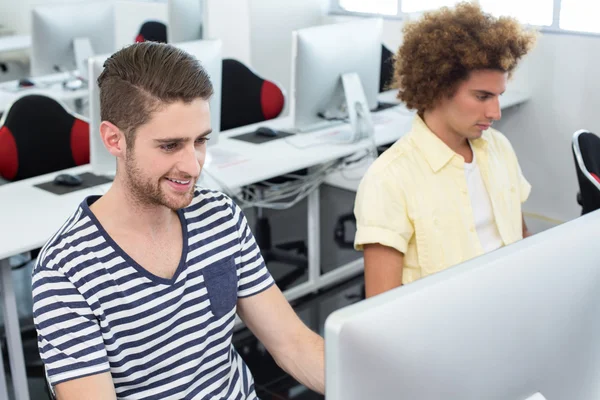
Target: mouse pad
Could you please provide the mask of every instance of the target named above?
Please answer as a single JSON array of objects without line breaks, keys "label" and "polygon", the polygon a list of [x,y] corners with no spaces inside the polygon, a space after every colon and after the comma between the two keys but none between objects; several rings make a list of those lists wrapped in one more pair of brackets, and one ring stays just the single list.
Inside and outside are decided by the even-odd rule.
[{"label": "mouse pad", "polygon": [[295,134],[287,132],[278,130],[277,129],[278,135],[274,137],[268,137],[257,135],[254,131],[252,132],[242,134],[235,136],[230,137],[231,139],[235,139],[244,141],[255,144],[260,144],[287,137]]},{"label": "mouse pad", "polygon": [[84,173],[79,175],[78,175],[82,180],[82,184],[78,186],[64,186],[58,185],[51,181],[36,185],[34,186],[57,195],[62,195],[74,192],[80,190],[112,182],[112,179],[108,178],[104,176],[100,176],[90,173]]}]

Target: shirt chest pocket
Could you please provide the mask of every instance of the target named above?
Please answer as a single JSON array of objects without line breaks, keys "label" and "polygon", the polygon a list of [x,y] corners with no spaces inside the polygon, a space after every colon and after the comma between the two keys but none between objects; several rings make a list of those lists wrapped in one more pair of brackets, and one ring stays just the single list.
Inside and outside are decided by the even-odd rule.
[{"label": "shirt chest pocket", "polygon": [[462,261],[464,243],[460,243],[463,237],[465,228],[461,213],[457,210],[447,209],[447,207],[435,207],[422,214],[419,218],[415,220],[415,236],[419,261],[422,271],[423,276],[436,272]]},{"label": "shirt chest pocket", "polygon": [[235,308],[237,301],[237,274],[235,264],[233,259],[225,259],[204,268],[202,272],[210,303],[210,307],[212,312],[216,318],[220,318]]}]

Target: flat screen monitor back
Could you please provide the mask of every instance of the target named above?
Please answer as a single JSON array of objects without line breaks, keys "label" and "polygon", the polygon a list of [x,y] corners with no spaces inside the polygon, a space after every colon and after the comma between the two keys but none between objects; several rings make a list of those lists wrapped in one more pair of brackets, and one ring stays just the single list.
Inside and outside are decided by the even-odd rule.
[{"label": "flat screen monitor back", "polygon": [[79,1],[62,4],[52,4],[34,7],[31,12],[32,20],[32,49],[31,72],[33,76],[40,76],[54,73],[58,70],[72,71],[77,67],[75,58],[74,45],[74,40],[78,38],[89,38],[94,54],[103,54],[115,51],[115,22],[114,7],[111,1]]},{"label": "flat screen monitor back", "polygon": [[600,255],[598,243],[600,239],[600,210],[533,236],[527,239],[333,313],[326,322],[327,400],[392,399],[428,400],[449,399],[472,400],[525,400],[539,392],[547,399],[587,400],[600,398]]}]

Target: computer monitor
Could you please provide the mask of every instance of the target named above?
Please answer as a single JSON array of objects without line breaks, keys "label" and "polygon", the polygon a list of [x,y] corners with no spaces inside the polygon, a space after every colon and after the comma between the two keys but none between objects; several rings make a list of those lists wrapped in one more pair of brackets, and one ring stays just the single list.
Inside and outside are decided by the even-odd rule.
[{"label": "computer monitor", "polygon": [[356,80],[360,82],[366,101],[365,109],[373,110],[377,108],[377,98],[379,90],[382,38],[382,19],[366,19],[359,21],[312,27],[293,32],[292,49],[291,114],[293,116],[294,128],[301,133],[327,127],[333,124],[325,119],[347,119],[345,92],[343,80],[343,75],[354,73]]},{"label": "computer monitor", "polygon": [[76,69],[83,68],[81,72],[84,76],[86,71],[83,60],[78,60],[75,53],[76,47],[85,51],[78,58],[91,56],[90,51],[96,54],[111,53],[115,51],[115,26],[114,8],[111,1],[84,1],[61,4],[54,4],[35,6],[32,10],[32,28],[31,75],[37,76],[55,73],[57,70],[64,71],[72,71]]},{"label": "computer monitor", "polygon": [[332,313],[326,321],[325,334],[326,362],[326,396],[327,400],[393,399],[430,400],[434,399],[489,400],[561,399],[584,400],[600,398],[600,254],[597,247],[600,236],[600,210],[493,252]]},{"label": "computer monitor", "polygon": [[203,39],[203,29],[205,18],[205,0],[168,0],[168,10],[167,37],[168,43],[179,43],[199,40]]},{"label": "computer monitor", "polygon": [[[212,132],[209,136],[208,146],[209,146],[208,156],[210,156],[210,148],[218,143],[220,127],[221,99],[222,64],[222,45],[220,40],[206,40],[181,43],[175,45],[198,59],[209,75],[215,92],[209,101]],[[90,134],[90,160],[93,172],[97,175],[114,175],[116,170],[116,160],[105,147],[100,136],[99,129],[101,121],[99,89],[97,79],[103,70],[105,62],[109,55],[93,57],[89,64],[89,73],[92,78],[89,83]]]}]

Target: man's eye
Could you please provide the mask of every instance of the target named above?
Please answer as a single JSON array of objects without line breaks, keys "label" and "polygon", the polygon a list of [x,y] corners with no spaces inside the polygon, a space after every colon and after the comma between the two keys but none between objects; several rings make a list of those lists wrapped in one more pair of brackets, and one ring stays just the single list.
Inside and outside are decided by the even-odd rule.
[{"label": "man's eye", "polygon": [[174,150],[177,146],[177,144],[175,143],[171,143],[163,145],[160,146],[162,150],[169,151],[170,151]]},{"label": "man's eye", "polygon": [[205,143],[209,140],[210,140],[210,138],[204,137],[203,138],[199,138],[196,140],[196,144],[201,145]]}]

